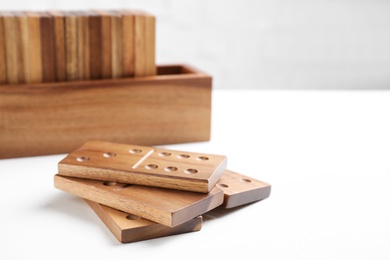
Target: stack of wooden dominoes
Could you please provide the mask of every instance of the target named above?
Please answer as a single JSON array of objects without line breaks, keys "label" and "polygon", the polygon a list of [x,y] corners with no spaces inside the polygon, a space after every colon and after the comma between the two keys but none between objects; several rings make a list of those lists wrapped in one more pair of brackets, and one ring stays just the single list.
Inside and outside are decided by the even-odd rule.
[{"label": "stack of wooden dominoes", "polygon": [[232,208],[262,200],[270,195],[271,185],[261,181],[226,169],[228,159],[222,155],[208,154],[180,151],[153,147],[96,141],[86,143],[66,156],[58,165],[58,173],[54,175],[54,186],[61,190],[83,198],[97,214],[120,242],[127,243],[200,230],[203,222],[201,215],[218,207]]},{"label": "stack of wooden dominoes", "polygon": [[104,11],[96,10],[94,11],[84,11],[0,12],[0,84],[20,84],[58,82],[81,80],[108,79],[125,77],[150,76],[156,74],[155,57],[155,16],[143,11],[133,10],[122,10]]}]

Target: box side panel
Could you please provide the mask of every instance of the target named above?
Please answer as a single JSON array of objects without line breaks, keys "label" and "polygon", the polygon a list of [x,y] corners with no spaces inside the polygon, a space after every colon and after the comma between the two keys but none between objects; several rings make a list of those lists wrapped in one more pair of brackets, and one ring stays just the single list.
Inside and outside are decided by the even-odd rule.
[{"label": "box side panel", "polygon": [[6,86],[0,86],[0,158],[6,158],[67,153],[75,149],[89,140],[98,140],[143,145],[156,145],[203,141],[208,141],[210,137],[211,115],[211,78],[207,76],[190,76],[184,77],[169,76],[168,80],[157,77],[144,78],[145,80],[132,80],[104,81],[108,84],[95,83],[93,82],[80,84],[76,87],[64,84],[53,84],[53,87],[32,87],[28,85],[19,85],[14,91]]}]

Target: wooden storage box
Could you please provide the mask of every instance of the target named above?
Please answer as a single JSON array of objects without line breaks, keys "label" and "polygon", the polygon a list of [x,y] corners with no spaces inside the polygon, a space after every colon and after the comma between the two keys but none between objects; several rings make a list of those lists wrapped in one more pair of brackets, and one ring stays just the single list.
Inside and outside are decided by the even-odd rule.
[{"label": "wooden storage box", "polygon": [[102,80],[80,81],[34,84],[0,85],[0,158],[7,158],[69,153],[90,139],[144,145],[157,145],[205,141],[210,140],[211,112],[212,77],[189,66],[188,65],[157,65],[157,75],[145,77]]}]

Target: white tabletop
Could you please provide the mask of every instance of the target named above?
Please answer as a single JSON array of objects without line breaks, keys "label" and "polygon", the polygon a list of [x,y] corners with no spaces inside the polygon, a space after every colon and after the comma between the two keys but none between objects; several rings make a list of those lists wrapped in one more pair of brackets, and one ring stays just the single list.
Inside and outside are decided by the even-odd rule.
[{"label": "white tabletop", "polygon": [[237,90],[213,90],[212,136],[209,142],[162,146],[167,148],[208,153],[225,154],[228,158],[229,169],[272,184],[271,196],[262,201],[232,210],[214,210],[205,215],[204,224],[201,231],[127,244],[121,244],[82,199],[54,188],[53,177],[57,169],[57,163],[66,155],[57,155],[0,160],[0,259],[84,259],[205,259],[209,256],[228,259],[390,259],[390,91],[347,91]]}]

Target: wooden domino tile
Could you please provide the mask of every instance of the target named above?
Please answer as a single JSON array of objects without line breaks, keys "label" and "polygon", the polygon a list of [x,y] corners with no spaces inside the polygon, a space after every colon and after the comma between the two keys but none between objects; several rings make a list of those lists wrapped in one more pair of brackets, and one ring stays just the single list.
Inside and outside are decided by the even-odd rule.
[{"label": "wooden domino tile", "polygon": [[90,79],[90,47],[89,30],[89,26],[88,22],[89,20],[87,11],[80,11],[77,17],[77,25],[78,29],[77,32],[78,64],[78,71],[79,75],[78,76],[80,80],[86,80]]},{"label": "wooden domino tile", "polygon": [[58,174],[65,176],[84,178],[142,185],[206,193],[210,192],[226,168],[227,158],[221,155],[205,154],[171,150],[145,146],[131,145],[97,141],[92,141],[86,143],[78,149],[67,155],[58,165]]},{"label": "wooden domino tile", "polygon": [[102,17],[98,14],[94,12],[89,12],[88,18],[89,40],[89,47],[90,57],[89,61],[90,73],[90,79],[97,79],[101,78],[102,72],[102,55],[101,57],[102,49],[102,42],[95,39],[102,39],[101,23]]},{"label": "wooden domino tile", "polygon": [[65,28],[64,32],[65,42],[65,51],[66,61],[65,65],[66,73],[66,81],[79,80],[79,62],[80,58],[78,56],[78,27],[77,20],[78,14],[75,12],[67,12],[64,16],[64,22]]},{"label": "wooden domino tile", "polygon": [[22,12],[14,12],[15,20],[15,43],[13,43],[17,46],[18,60],[18,83],[25,83],[29,82],[28,77],[29,79],[29,70],[28,51],[28,23],[27,16]]},{"label": "wooden domino tile", "polygon": [[231,208],[247,204],[261,200],[269,197],[271,189],[271,185],[262,181],[228,170],[226,170],[222,175],[216,185],[218,187],[222,189],[224,193],[224,201],[222,206],[226,208]]},{"label": "wooden domino tile", "polygon": [[1,15],[2,15],[4,36],[2,34],[0,37],[4,37],[3,42],[4,40],[6,67],[6,78],[10,84],[18,83],[19,76],[18,75],[19,70],[18,67],[20,65],[18,62],[19,58],[19,54],[17,51],[17,45],[15,44],[16,40],[16,19],[12,12],[2,12]]},{"label": "wooden domino tile", "polygon": [[[28,42],[28,59],[30,67],[29,70],[30,75],[27,83],[39,83],[43,82],[42,67],[42,53],[46,53],[41,49],[41,35],[40,16],[39,12],[33,12],[31,11],[26,13],[28,24],[28,33],[29,37]],[[62,50],[56,49],[56,54]],[[56,63],[56,68],[58,65]]]},{"label": "wooden domino tile", "polygon": [[123,243],[128,243],[163,237],[191,232],[199,231],[202,227],[203,218],[200,216],[194,218],[184,223],[174,227],[170,227],[154,222],[148,220],[135,215],[124,212],[89,200],[85,200],[88,204],[95,212],[102,221],[119,241]]},{"label": "wooden domino tile", "polygon": [[[53,38],[55,49],[55,81],[64,81],[67,79],[66,70],[68,60],[66,58],[67,54],[69,51],[66,46],[65,39],[69,39],[69,35],[68,26],[66,25],[65,16],[66,16],[63,12],[57,11],[51,11],[50,14],[52,18],[53,22],[53,28],[54,34]],[[68,35],[65,34],[68,33]]]},{"label": "wooden domino tile", "polygon": [[111,11],[112,16],[111,17],[111,43],[112,51],[111,56],[112,64],[111,68],[112,70],[111,75],[112,73],[112,78],[118,78],[122,76],[123,74],[123,41],[124,43],[123,29],[122,22],[123,18],[119,12]]},{"label": "wooden domino tile", "polygon": [[161,224],[172,227],[182,224],[219,206],[223,203],[224,197],[224,192],[220,189],[215,187],[207,194],[142,186],[111,182],[62,176],[55,173],[54,178],[54,186],[58,189],[75,195],[125,212],[130,213]]},{"label": "wooden domino tile", "polygon": [[1,12],[0,13],[0,85],[3,84],[5,84],[7,81],[7,73],[6,54],[5,43],[6,41],[3,35],[4,35],[4,24],[3,22],[4,18]]},{"label": "wooden domino tile", "polygon": [[[150,76],[156,74],[155,59],[155,17],[147,13],[137,10],[139,11],[133,12],[135,17],[134,20],[134,57],[137,59],[134,59],[134,74],[136,77],[143,76]],[[139,58],[136,57],[143,57]]]},{"label": "wooden domino tile", "polygon": [[47,12],[41,12],[40,15],[40,36],[41,50],[42,78],[42,82],[55,82],[55,47],[53,39],[54,39],[54,33],[53,29],[54,24],[51,15]]},{"label": "wooden domino tile", "polygon": [[121,17],[121,21],[122,37],[121,41],[122,51],[122,72],[124,77],[133,77],[135,74],[135,52],[136,48],[135,33],[135,16],[133,12],[129,10],[122,10],[120,13]]}]

